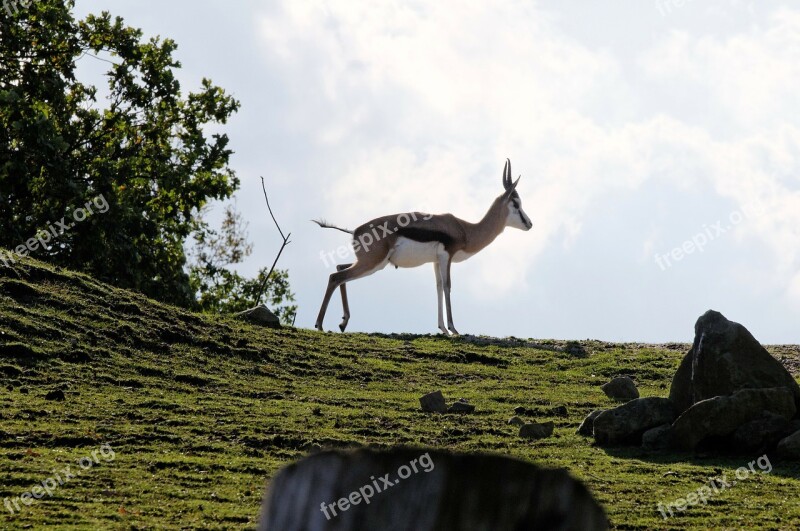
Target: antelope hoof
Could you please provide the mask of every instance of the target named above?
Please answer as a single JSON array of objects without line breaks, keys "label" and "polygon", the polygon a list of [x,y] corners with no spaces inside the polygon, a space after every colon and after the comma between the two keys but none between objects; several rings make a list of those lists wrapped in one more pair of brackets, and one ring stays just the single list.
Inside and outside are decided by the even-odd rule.
[{"label": "antelope hoof", "polygon": [[345,319],[340,323],[339,328],[341,332],[344,332],[347,326],[349,320],[347,319]]},{"label": "antelope hoof", "polygon": [[455,330],[454,326],[450,325],[448,328],[451,334],[455,336],[458,335],[460,335],[456,329]]},{"label": "antelope hoof", "polygon": [[450,335],[448,331],[443,324],[438,326],[439,330],[446,336]]},{"label": "antelope hoof", "polygon": [[315,324],[315,328],[319,331],[321,332],[323,331],[322,324],[318,322],[318,323]]}]

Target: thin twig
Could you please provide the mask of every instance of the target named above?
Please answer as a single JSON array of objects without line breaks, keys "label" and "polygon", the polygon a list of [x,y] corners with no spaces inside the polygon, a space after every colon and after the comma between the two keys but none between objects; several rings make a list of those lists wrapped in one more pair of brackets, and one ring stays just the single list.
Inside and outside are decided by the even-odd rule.
[{"label": "thin twig", "polygon": [[258,306],[265,291],[266,286],[269,279],[276,266],[277,262],[286,246],[290,243],[289,238],[292,234],[284,235],[271,209],[266,191],[264,178],[261,176],[262,188],[270,215],[272,218],[283,240],[283,242],[275,259],[270,269],[263,282],[256,301],[256,306]]}]

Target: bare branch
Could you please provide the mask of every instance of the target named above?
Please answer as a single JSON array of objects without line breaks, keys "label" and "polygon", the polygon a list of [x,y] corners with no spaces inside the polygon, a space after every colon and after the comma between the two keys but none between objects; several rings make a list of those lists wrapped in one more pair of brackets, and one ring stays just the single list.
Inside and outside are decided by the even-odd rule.
[{"label": "bare branch", "polygon": [[284,235],[271,209],[266,191],[264,179],[262,175],[261,179],[262,183],[262,188],[270,215],[272,218],[283,240],[283,242],[275,259],[270,269],[263,282],[256,301],[256,306],[258,306],[264,293],[270,277],[275,268],[278,261],[285,247],[290,243],[289,238],[292,234]]}]

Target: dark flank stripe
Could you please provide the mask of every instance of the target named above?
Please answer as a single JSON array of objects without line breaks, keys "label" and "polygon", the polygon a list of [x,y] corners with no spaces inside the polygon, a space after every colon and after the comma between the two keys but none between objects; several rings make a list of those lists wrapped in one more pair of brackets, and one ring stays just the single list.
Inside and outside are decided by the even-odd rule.
[{"label": "dark flank stripe", "polygon": [[397,230],[397,235],[419,242],[430,242],[435,241],[443,243],[447,247],[453,242],[452,238],[444,232],[412,227],[402,227]]}]

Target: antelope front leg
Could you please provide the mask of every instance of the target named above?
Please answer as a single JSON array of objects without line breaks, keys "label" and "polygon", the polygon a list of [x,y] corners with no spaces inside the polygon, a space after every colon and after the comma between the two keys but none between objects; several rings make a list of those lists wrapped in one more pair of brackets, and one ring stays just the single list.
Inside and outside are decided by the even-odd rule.
[{"label": "antelope front leg", "polygon": [[434,262],[434,267],[436,279],[438,315],[438,327],[445,335],[449,335],[449,333],[445,327],[443,316],[443,282],[440,267],[438,262]]},{"label": "antelope front leg", "polygon": [[446,252],[439,255],[439,267],[443,282],[444,299],[445,299],[447,314],[447,328],[453,336],[459,334],[455,328],[453,322],[451,302],[450,292],[451,292],[450,268],[451,264],[451,256]]}]

